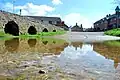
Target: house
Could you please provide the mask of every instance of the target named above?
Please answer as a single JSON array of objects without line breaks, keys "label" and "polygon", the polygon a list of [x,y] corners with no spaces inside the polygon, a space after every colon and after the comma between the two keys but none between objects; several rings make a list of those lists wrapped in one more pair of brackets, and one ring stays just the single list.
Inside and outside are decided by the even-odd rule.
[{"label": "house", "polygon": [[102,31],[109,30],[115,28],[119,28],[120,26],[120,10],[118,5],[115,10],[115,14],[110,15],[112,14],[106,15],[107,16],[99,20],[94,23],[94,30],[97,31]]},{"label": "house", "polygon": [[75,32],[73,31],[78,32],[82,32],[83,31],[82,24],[80,25],[82,26],[78,26],[77,22],[76,25],[71,28],[71,31]]},{"label": "house", "polygon": [[52,17],[38,16],[27,16],[32,18],[35,19],[42,21],[41,22],[45,24],[49,24],[54,25],[60,27],[65,29],[63,30],[68,30],[69,29],[68,26],[63,22],[65,21],[62,21],[60,17]]},{"label": "house", "polygon": [[58,17],[49,17],[37,16],[27,16],[38,20],[39,20],[44,23],[47,24],[54,24],[52,25],[60,24],[61,23],[61,19]]}]

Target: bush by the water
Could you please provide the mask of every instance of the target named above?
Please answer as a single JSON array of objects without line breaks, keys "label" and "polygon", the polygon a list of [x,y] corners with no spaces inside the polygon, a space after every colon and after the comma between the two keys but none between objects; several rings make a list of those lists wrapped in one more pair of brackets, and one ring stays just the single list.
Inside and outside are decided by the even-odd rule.
[{"label": "bush by the water", "polygon": [[116,36],[120,36],[120,28],[115,29],[109,30],[104,33],[107,35]]}]

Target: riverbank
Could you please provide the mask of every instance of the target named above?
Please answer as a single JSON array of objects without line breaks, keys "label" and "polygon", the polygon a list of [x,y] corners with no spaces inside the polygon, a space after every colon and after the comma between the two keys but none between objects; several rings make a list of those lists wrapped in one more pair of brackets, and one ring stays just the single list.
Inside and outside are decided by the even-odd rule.
[{"label": "riverbank", "polygon": [[49,36],[62,35],[66,33],[66,31],[62,31],[50,32],[40,32],[34,35],[26,34],[21,34],[18,36],[14,36],[10,34],[7,34],[2,31],[0,33],[0,37],[9,38],[39,38],[45,36]]},{"label": "riverbank", "polygon": [[114,29],[106,31],[104,34],[112,36],[116,36],[120,37],[120,28],[116,28],[118,29]]}]

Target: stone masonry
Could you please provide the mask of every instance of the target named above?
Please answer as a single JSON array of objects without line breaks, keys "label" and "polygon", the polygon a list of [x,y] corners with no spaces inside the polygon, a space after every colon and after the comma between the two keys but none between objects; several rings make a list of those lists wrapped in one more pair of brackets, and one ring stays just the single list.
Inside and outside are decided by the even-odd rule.
[{"label": "stone masonry", "polygon": [[18,24],[19,28],[19,32],[23,34],[28,32],[28,28],[31,26],[34,26],[36,28],[37,32],[41,32],[45,29],[46,29],[49,31],[57,30],[55,31],[59,30],[63,30],[64,29],[50,24],[45,24],[40,21],[33,18],[28,17],[24,16],[22,16],[15,14],[7,12],[0,10],[0,31],[4,31],[5,24],[9,23],[8,22],[8,21],[12,21],[13,20],[14,21]]}]

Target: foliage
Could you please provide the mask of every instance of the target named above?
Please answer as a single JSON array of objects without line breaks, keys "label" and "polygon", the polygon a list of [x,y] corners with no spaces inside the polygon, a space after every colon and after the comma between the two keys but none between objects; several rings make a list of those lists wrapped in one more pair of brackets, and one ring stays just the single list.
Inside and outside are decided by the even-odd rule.
[{"label": "foliage", "polygon": [[104,34],[114,36],[120,36],[120,28],[116,28],[118,29],[114,29],[106,31]]}]

